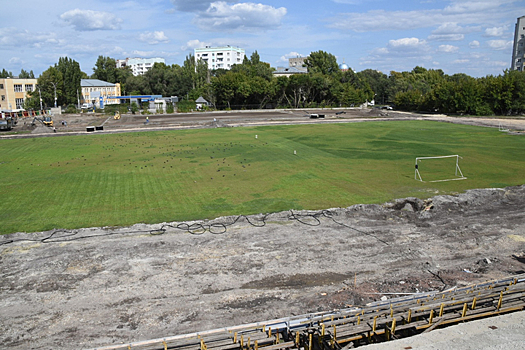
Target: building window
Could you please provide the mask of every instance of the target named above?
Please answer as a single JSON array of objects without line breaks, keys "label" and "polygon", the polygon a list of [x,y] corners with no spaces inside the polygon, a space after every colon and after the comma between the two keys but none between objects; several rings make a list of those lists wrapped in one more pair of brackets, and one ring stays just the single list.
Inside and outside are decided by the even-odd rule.
[{"label": "building window", "polygon": [[32,92],[33,90],[33,85],[31,84],[26,84],[25,87],[25,91],[28,92]]},{"label": "building window", "polygon": [[3,84],[0,84],[0,89],[4,89],[4,88]]},{"label": "building window", "polygon": [[5,95],[2,95],[1,97],[1,101],[5,101]]},{"label": "building window", "polygon": [[24,99],[22,98],[16,98],[15,101],[17,110],[18,109],[22,109],[24,104]]},{"label": "building window", "polygon": [[23,92],[22,85],[20,84],[15,84],[14,87],[14,91],[17,92]]}]

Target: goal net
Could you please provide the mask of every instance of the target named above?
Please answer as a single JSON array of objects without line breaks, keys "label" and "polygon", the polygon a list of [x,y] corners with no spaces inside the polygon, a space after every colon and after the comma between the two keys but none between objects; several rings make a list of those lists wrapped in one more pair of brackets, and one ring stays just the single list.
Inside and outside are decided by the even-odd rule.
[{"label": "goal net", "polygon": [[[437,182],[458,180],[462,180],[466,179],[463,174],[459,166],[459,155],[448,155],[450,156],[420,157],[416,158],[415,163],[415,179],[423,182]],[[426,178],[423,181],[422,175]]]}]

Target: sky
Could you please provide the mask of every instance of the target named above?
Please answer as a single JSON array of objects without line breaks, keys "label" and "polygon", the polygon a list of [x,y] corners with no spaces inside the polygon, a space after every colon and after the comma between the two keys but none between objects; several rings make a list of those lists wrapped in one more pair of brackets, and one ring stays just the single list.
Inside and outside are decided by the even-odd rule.
[{"label": "sky", "polygon": [[18,75],[22,69],[34,72],[36,77],[58,62],[59,57],[68,57],[80,63],[81,70],[91,76],[98,56],[120,59],[136,57],[148,58],[162,57],[168,65],[182,65],[186,57],[199,47],[229,45],[245,49],[248,57],[256,50],[263,61],[274,67],[288,67],[288,57],[308,56],[311,52],[324,51],[334,55],[340,64],[345,63],[356,72],[371,68],[388,74],[392,71],[409,71],[418,66],[430,69],[441,69],[447,74],[464,73],[474,77],[500,74],[510,66],[515,25],[518,17],[525,16],[525,0],[446,0],[339,0],[317,1],[258,0],[252,1],[172,0],[66,0],[59,2],[35,0],[0,0],[0,68]]}]

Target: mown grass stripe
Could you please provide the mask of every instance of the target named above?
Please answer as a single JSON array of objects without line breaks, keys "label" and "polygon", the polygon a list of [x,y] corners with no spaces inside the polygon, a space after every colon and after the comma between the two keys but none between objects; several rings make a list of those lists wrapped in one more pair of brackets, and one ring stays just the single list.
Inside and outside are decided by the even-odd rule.
[{"label": "mown grass stripe", "polygon": [[[128,225],[138,222],[153,222],[213,218],[220,215],[247,214],[292,209],[318,209],[362,203],[378,203],[405,196],[427,197],[439,193],[459,192],[471,188],[502,186],[522,184],[525,177],[525,139],[486,128],[421,121],[375,122],[331,125],[325,124],[312,125],[149,132],[112,135],[98,135],[37,139],[3,140],[0,144],[0,177],[3,181],[2,199],[7,210],[0,212],[0,232],[38,231],[52,227],[74,228],[87,226]],[[444,155],[461,154],[460,167],[469,180],[444,183],[421,183],[413,179],[415,157]]]}]

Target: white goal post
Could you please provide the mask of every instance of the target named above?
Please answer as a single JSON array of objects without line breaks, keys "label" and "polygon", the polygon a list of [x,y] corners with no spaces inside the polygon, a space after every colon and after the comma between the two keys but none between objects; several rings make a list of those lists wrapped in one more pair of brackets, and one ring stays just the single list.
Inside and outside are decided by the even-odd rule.
[{"label": "white goal post", "polygon": [[463,174],[459,166],[459,158],[462,158],[458,155],[449,155],[447,156],[424,157],[417,157],[415,161],[415,179],[423,182],[419,169],[419,163],[423,160],[435,159],[452,158],[456,158],[454,178],[444,179],[429,181],[427,182],[438,182],[458,180],[462,180],[467,179]]}]

